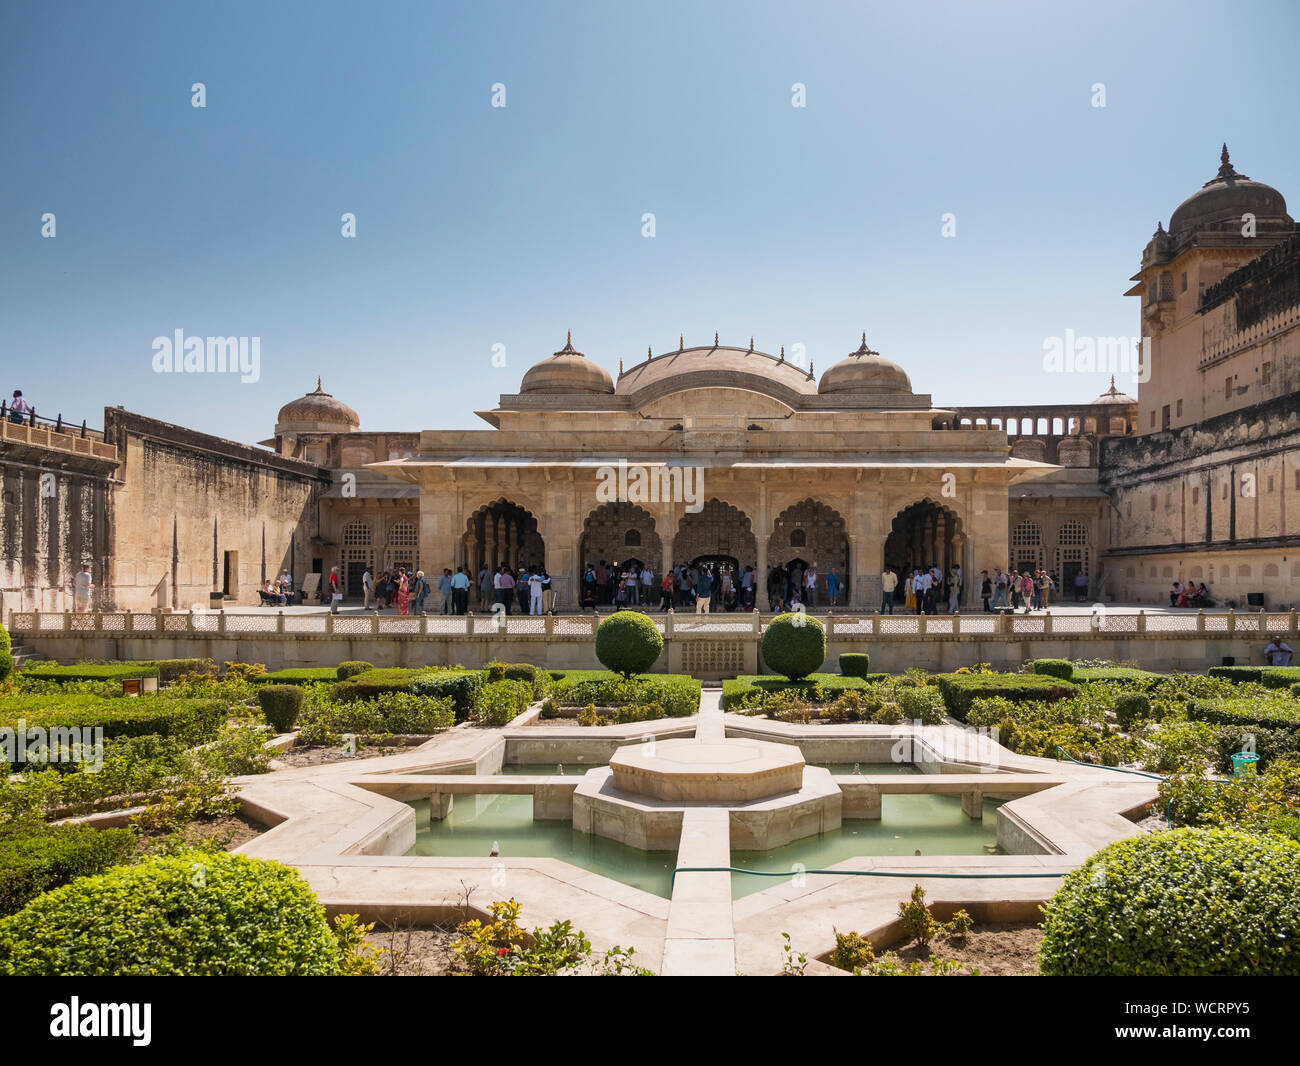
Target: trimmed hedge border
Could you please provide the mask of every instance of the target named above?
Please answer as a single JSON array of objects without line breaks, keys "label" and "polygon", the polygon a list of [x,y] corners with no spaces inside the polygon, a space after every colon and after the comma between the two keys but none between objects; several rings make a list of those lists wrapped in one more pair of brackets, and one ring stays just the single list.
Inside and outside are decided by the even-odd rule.
[{"label": "trimmed hedge border", "polygon": [[61,683],[88,681],[108,681],[159,677],[161,672],[158,665],[150,663],[117,663],[61,665],[57,663],[34,663],[31,667],[21,671],[20,677],[36,680],[45,680]]},{"label": "trimmed hedge border", "polygon": [[136,833],[126,828],[96,829],[86,825],[56,825],[27,828],[0,836],[0,917],[15,913],[36,897],[76,878],[98,874],[111,867],[128,862],[136,850]]},{"label": "trimmed hedge border", "polygon": [[1208,668],[1207,676],[1222,678],[1238,683],[1255,682],[1271,688],[1285,689],[1300,681],[1300,666],[1275,667],[1271,666],[1220,666]]},{"label": "trimmed hedge border", "polygon": [[1075,684],[1058,678],[1035,674],[942,674],[934,676],[949,714],[960,721],[965,721],[973,702],[977,699],[1001,696],[1013,702],[1052,702],[1076,695],[1079,691]]}]

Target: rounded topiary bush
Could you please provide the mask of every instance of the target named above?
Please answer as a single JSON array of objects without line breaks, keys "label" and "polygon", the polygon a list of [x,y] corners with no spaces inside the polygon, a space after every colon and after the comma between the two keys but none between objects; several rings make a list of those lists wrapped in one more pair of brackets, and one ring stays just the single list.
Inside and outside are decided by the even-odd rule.
[{"label": "rounded topiary bush", "polygon": [[662,651],[664,643],[663,636],[648,617],[638,612],[623,609],[602,620],[598,627],[595,642],[595,652],[598,659],[606,668],[627,677],[646,671],[655,663]]},{"label": "rounded topiary bush", "polygon": [[768,626],[762,638],[761,653],[767,668],[792,680],[799,680],[818,670],[825,660],[827,643],[824,627],[820,621],[802,612],[793,612],[777,616]]},{"label": "rounded topiary bush", "polygon": [[342,681],[375,668],[368,662],[360,661],[346,661],[339,664],[336,671],[338,680]]},{"label": "rounded topiary bush", "polygon": [[1072,680],[1074,672],[1073,664],[1068,660],[1044,658],[1035,660],[1033,664],[1033,672],[1037,674],[1051,676],[1067,680]]},{"label": "rounded topiary bush", "polygon": [[0,924],[0,975],[97,976],[131,975],[148,976],[333,976],[340,971],[338,945],[319,902],[300,873],[278,863],[223,852],[184,852],[167,858],[151,857],[134,866],[118,867],[100,875],[79,879],[36,898]]},{"label": "rounded topiary bush", "polygon": [[4,680],[12,671],[13,665],[10,636],[6,628],[0,623],[0,681]]},{"label": "rounded topiary bush", "polygon": [[293,729],[303,703],[304,695],[302,688],[296,685],[265,685],[259,689],[257,694],[260,708],[266,720],[279,734],[288,733]]},{"label": "rounded topiary bush", "polygon": [[1131,730],[1139,723],[1149,720],[1152,715],[1152,710],[1150,698],[1143,693],[1131,692],[1124,692],[1117,696],[1115,702],[1116,717],[1119,725],[1126,732]]},{"label": "rounded topiary bush", "polygon": [[1044,935],[1040,951],[1040,969],[1044,975],[1195,976],[1300,975],[1300,897],[1294,886],[1300,878],[1300,845],[1279,835],[1255,835],[1232,829],[1183,828],[1128,838],[1109,845],[1068,876],[1045,908]]},{"label": "rounded topiary bush", "polygon": [[869,653],[858,652],[856,653],[841,653],[838,658],[840,671],[843,676],[864,677],[869,673],[870,663]]}]

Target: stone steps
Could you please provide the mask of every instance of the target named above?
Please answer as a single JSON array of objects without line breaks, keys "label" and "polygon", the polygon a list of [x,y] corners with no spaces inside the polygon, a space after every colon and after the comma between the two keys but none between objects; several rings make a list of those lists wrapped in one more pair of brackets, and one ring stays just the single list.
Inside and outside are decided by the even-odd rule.
[{"label": "stone steps", "polygon": [[33,647],[26,645],[11,645],[10,651],[12,656],[15,670],[20,669],[27,660],[36,656],[36,651]]}]

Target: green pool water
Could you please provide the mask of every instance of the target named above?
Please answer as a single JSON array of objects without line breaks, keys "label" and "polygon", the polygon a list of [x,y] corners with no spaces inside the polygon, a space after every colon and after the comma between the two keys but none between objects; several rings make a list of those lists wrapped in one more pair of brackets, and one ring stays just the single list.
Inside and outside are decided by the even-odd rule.
[{"label": "green pool water", "polygon": [[[417,838],[408,855],[487,857],[495,846],[502,857],[551,857],[669,899],[676,852],[645,852],[596,836],[575,832],[569,822],[533,822],[531,795],[456,796],[448,818],[430,823],[427,801],[410,801],[417,816]],[[807,870],[823,868],[856,856],[921,854],[937,856],[984,854],[996,844],[996,803],[986,800],[983,821],[976,822],[964,816],[957,796],[883,796],[881,821],[846,820],[839,830],[766,852],[733,851],[732,866],[792,874],[795,863]],[[780,878],[732,874],[732,896],[736,899],[779,883]]]},{"label": "green pool water", "polygon": [[[731,866],[794,875],[796,863],[806,870],[823,869],[856,856],[890,856],[913,855],[919,850],[922,856],[984,855],[996,847],[997,808],[1001,803],[985,800],[983,818],[978,822],[964,815],[958,796],[903,795],[882,797],[882,820],[844,820],[840,830],[809,838],[767,852],[733,851]],[[739,898],[780,883],[781,878],[732,874],[732,897]]]},{"label": "green pool water", "polygon": [[430,822],[428,801],[410,801],[417,814],[417,838],[408,855],[424,855],[488,857],[495,845],[501,857],[551,857],[665,898],[671,897],[671,879],[677,852],[644,852],[607,839],[574,831],[570,822],[533,822],[531,795],[455,796],[450,814],[444,819]]}]

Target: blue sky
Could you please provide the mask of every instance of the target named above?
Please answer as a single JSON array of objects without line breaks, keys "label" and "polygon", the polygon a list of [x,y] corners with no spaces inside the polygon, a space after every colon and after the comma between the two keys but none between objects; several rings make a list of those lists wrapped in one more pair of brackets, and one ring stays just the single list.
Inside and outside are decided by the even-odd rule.
[{"label": "blue sky", "polygon": [[[1298,9],[1283,3],[1019,4],[493,3],[7,3],[0,10],[0,350],[7,393],[21,386],[42,413],[99,424],[108,403],[247,442],[269,437],[278,407],[323,382],[359,412],[363,429],[469,428],[572,328],[575,346],[613,371],[685,340],[806,349],[819,374],[866,337],[940,404],[1086,402],[1109,384],[1101,375],[1050,375],[1041,368],[1046,336],[1130,336],[1138,331],[1137,301],[1121,296],[1157,221],[1214,175],[1224,139],[1239,170],[1300,200]],[[153,338],[174,332],[261,337],[261,380],[153,372]],[[342,213],[356,213],[357,238],[340,236]],[[207,108],[191,107],[192,83],[205,83]],[[56,214],[57,237],[41,238],[44,213]],[[805,84],[807,107],[791,107],[793,83]],[[940,236],[945,212],[956,214],[956,237]],[[506,84],[506,108],[490,106],[496,82]],[[656,237],[642,237],[643,213],[656,215]],[[1093,84],[1105,84],[1106,108],[1092,107]],[[493,366],[493,345],[505,345],[505,367]]]}]

